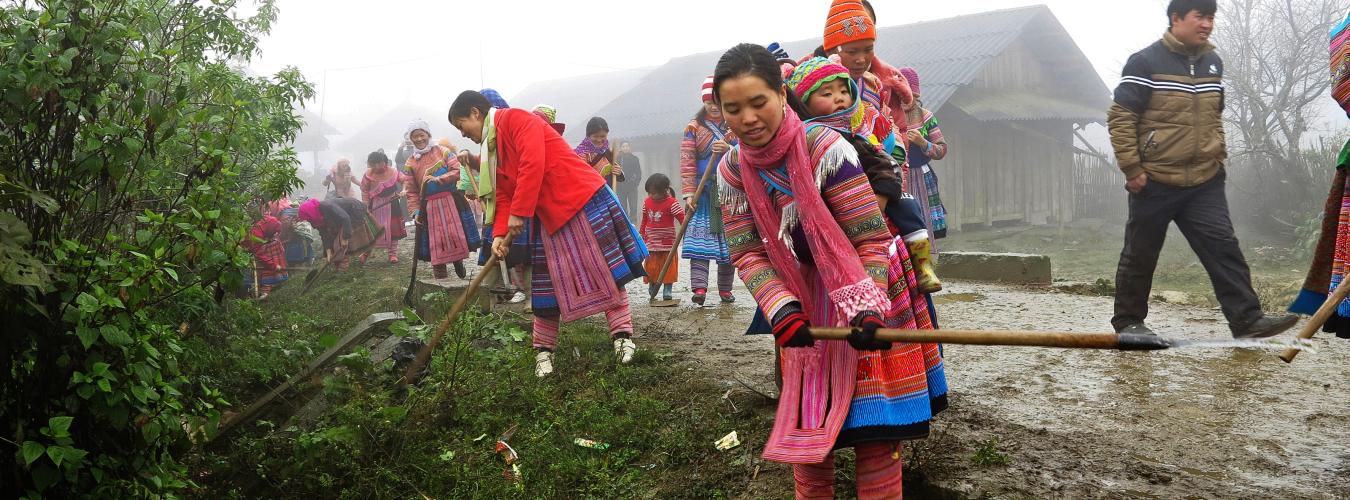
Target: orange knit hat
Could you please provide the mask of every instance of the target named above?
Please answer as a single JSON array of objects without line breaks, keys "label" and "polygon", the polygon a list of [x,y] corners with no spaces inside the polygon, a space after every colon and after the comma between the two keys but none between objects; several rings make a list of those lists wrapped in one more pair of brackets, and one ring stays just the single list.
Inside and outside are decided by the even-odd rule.
[{"label": "orange knit hat", "polygon": [[823,48],[827,51],[833,50],[847,43],[863,40],[875,40],[876,36],[874,23],[868,16],[861,0],[833,0],[831,6],[824,32],[824,41]]}]

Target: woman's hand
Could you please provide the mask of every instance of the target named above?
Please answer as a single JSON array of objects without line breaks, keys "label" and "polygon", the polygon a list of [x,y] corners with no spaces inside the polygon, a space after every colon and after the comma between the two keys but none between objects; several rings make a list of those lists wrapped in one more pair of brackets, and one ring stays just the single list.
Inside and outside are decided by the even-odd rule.
[{"label": "woman's hand", "polygon": [[509,218],[507,227],[508,233],[507,238],[509,241],[513,241],[524,231],[525,219],[519,216],[511,215]]},{"label": "woman's hand", "polygon": [[927,141],[921,130],[915,129],[907,130],[907,140],[912,144],[917,146],[926,147]]},{"label": "woman's hand", "polygon": [[885,327],[884,319],[881,314],[874,311],[862,311],[851,322],[853,328],[847,339],[848,343],[857,351],[875,351],[888,350],[892,348],[892,343],[876,339],[877,330]]},{"label": "woman's hand", "polygon": [[493,255],[500,259],[504,259],[506,258],[510,248],[510,242],[511,240],[505,237],[497,237],[493,239],[492,250]]},{"label": "woman's hand", "polygon": [[712,151],[716,154],[723,154],[729,151],[731,147],[727,142],[720,140],[714,140],[711,145]]},{"label": "woman's hand", "polygon": [[613,163],[611,166],[611,176],[620,177],[624,175],[623,167],[618,163]]}]

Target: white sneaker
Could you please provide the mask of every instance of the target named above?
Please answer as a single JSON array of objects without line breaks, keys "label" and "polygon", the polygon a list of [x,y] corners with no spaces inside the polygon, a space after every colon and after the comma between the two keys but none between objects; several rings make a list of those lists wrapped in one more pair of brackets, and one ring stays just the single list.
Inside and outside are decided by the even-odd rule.
[{"label": "white sneaker", "polygon": [[517,291],[512,297],[509,301],[510,304],[517,304],[525,302],[527,298],[523,291]]},{"label": "white sneaker", "polygon": [[617,356],[621,364],[630,364],[636,351],[636,345],[631,339],[625,338],[613,340],[616,358]]},{"label": "white sneaker", "polygon": [[554,371],[553,363],[554,353],[546,351],[539,351],[536,356],[536,371],[535,373],[538,378],[544,378],[552,374]]}]

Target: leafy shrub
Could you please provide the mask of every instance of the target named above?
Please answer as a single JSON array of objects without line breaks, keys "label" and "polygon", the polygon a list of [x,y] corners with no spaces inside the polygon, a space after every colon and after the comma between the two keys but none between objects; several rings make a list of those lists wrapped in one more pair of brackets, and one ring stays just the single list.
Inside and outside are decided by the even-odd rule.
[{"label": "leafy shrub", "polygon": [[0,3],[0,165],[0,302],[7,329],[0,343],[0,434],[18,450],[0,454],[0,494],[7,496],[166,496],[187,485],[185,470],[172,455],[212,431],[218,421],[221,396],[212,386],[185,378],[179,364],[183,349],[179,339],[210,315],[216,297],[241,282],[237,268],[247,261],[237,244],[249,219],[243,208],[254,198],[270,199],[297,187],[295,152],[284,148],[301,126],[293,108],[313,93],[294,68],[269,78],[248,76],[238,67],[257,51],[257,38],[268,30],[277,13],[270,0],[258,2],[255,16],[238,18],[235,1],[171,2],[164,0],[55,0]]}]

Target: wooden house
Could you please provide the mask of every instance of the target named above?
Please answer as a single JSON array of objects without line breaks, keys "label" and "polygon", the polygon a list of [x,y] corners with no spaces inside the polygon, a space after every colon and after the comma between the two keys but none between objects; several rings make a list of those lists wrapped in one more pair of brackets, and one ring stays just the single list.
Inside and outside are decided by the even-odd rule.
[{"label": "wooden house", "polygon": [[[950,145],[950,155],[934,163],[952,228],[1010,222],[1041,224],[1073,221],[1075,217],[1075,157],[1087,153],[1076,144],[1077,131],[1090,124],[1104,123],[1111,95],[1098,73],[1048,7],[1031,6],[878,29],[877,55],[894,66],[913,66],[920,76],[923,105],[935,112]],[[678,57],[652,70],[596,112],[610,123],[611,137],[630,140],[643,159],[644,172],[678,173],[680,133],[700,107],[699,88],[704,78],[712,72],[721,51]],[[820,44],[818,38],[782,44],[795,59],[810,53]]]}]

